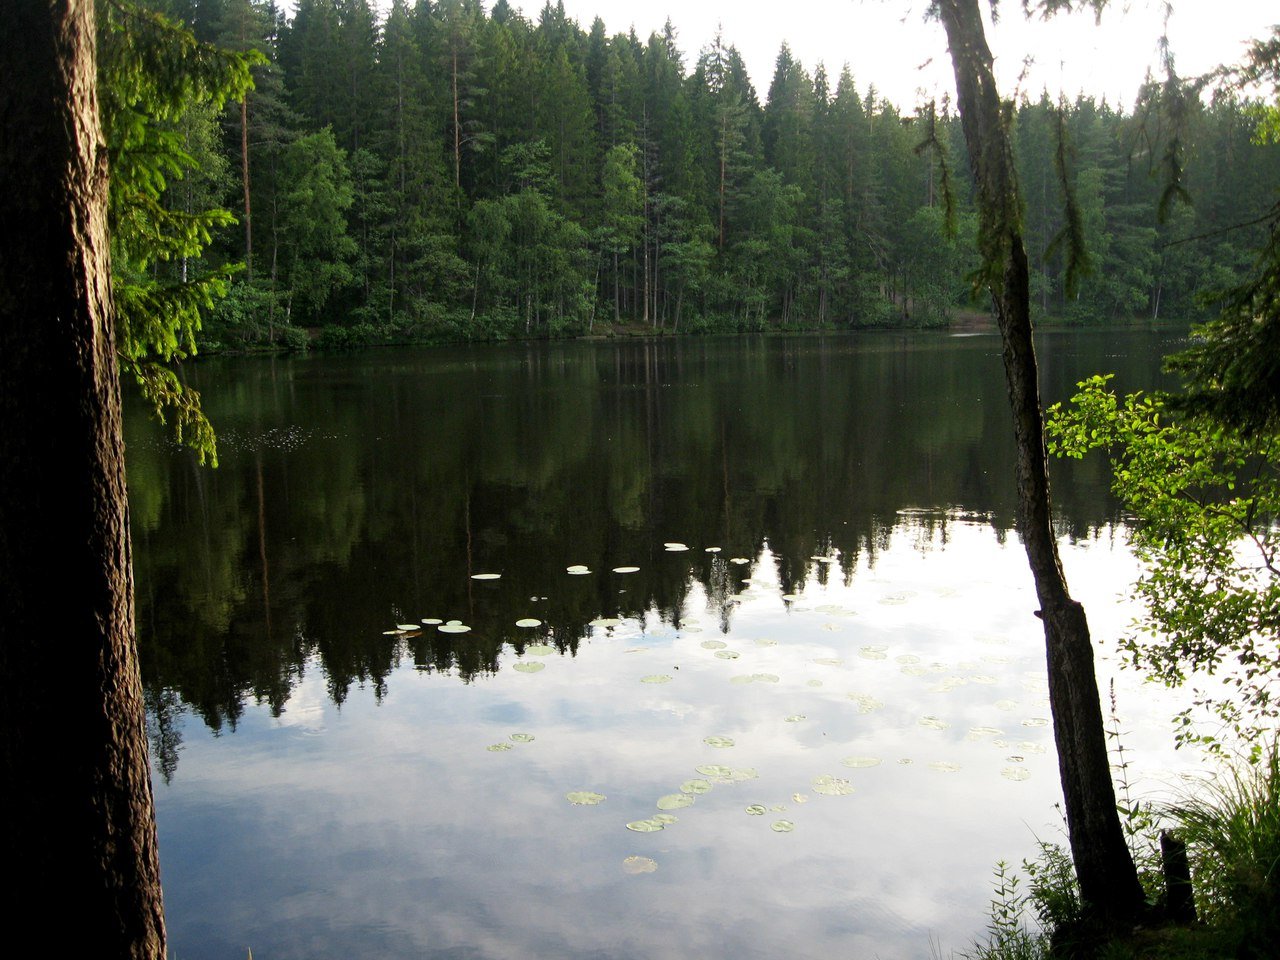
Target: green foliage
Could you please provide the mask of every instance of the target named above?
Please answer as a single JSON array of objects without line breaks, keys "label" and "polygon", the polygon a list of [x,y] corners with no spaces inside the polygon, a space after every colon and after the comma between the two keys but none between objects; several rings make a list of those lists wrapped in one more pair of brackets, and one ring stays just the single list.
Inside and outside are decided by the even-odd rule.
[{"label": "green foliage", "polygon": [[186,210],[170,202],[169,185],[199,167],[184,134],[184,121],[195,111],[220,108],[227,100],[243,96],[250,84],[249,68],[258,60],[198,42],[190,32],[154,12],[120,0],[99,6],[98,68],[102,122],[108,145],[110,180],[107,217],[112,247],[118,349],[123,367],[135,376],[144,395],[162,419],[170,412],[179,439],[197,449],[201,459],[216,458],[213,431],[200,410],[198,394],[188,390],[168,365],[194,354],[202,315],[225,291],[229,269],[190,271],[217,229],[234,221],[229,212],[216,208]]},{"label": "green foliage", "polygon": [[[1202,416],[1176,416],[1162,398],[1136,393],[1121,400],[1107,387],[1107,377],[1097,376],[1080,383],[1081,390],[1067,406],[1055,405],[1048,413],[1047,429],[1052,453],[1077,459],[1093,449],[1105,449],[1112,463],[1113,489],[1136,519],[1132,545],[1145,570],[1133,589],[1145,608],[1145,616],[1122,645],[1131,663],[1167,685],[1180,686],[1195,672],[1216,676],[1216,686],[1198,692],[1198,705],[1205,706],[1235,734],[1250,741],[1280,717],[1273,681],[1280,671],[1280,568],[1277,563],[1280,505],[1280,436],[1268,432],[1250,433]],[[1178,739],[1221,745],[1219,734],[1198,729],[1189,710],[1181,714]]]},{"label": "green foliage", "polygon": [[1200,786],[1201,795],[1171,806],[1165,813],[1176,823],[1179,835],[1187,843],[1192,865],[1199,917],[1210,925],[1230,932],[1235,957],[1270,957],[1280,939],[1280,752],[1274,739],[1253,763],[1235,763]]}]

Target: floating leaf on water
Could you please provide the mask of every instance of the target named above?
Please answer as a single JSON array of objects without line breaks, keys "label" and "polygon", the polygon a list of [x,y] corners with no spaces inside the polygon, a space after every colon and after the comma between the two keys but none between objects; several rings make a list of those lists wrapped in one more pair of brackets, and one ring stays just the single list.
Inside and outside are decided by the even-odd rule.
[{"label": "floating leaf on water", "polygon": [[918,656],[911,654],[903,654],[895,658],[899,664],[917,664],[921,661]]},{"label": "floating leaf on water", "polygon": [[397,624],[397,631],[412,631],[420,629],[419,624]]},{"label": "floating leaf on water", "polygon": [[650,858],[635,855],[626,857],[623,861],[623,871],[630,875],[640,875],[656,872],[658,866],[656,861]]},{"label": "floating leaf on water", "polygon": [[732,767],[716,764],[706,764],[695,767],[695,771],[705,777],[727,781],[732,779],[733,771]]},{"label": "floating leaf on water", "polygon": [[921,677],[927,675],[929,671],[925,668],[917,665],[906,665],[901,668],[901,672],[906,675],[916,677]]},{"label": "floating leaf on water", "polygon": [[637,566],[621,566],[613,568],[612,572],[618,574],[630,574],[638,572],[641,569]]},{"label": "floating leaf on water", "polygon": [[1003,732],[993,727],[980,726],[970,728],[966,736],[966,740],[973,741],[977,741],[989,737],[999,737]]},{"label": "floating leaf on water", "polygon": [[525,654],[531,656],[548,656],[556,653],[556,648],[551,645],[543,643],[528,644],[525,648]]},{"label": "floating leaf on water", "polygon": [[863,694],[851,693],[847,696],[858,704],[858,709],[860,714],[868,714],[882,707],[883,703],[873,696]]},{"label": "floating leaf on water", "polygon": [[546,665],[540,662],[523,662],[514,664],[513,669],[518,672],[531,674],[544,670]]},{"label": "floating leaf on water", "polygon": [[486,747],[486,750],[490,752],[504,752],[513,749],[512,745],[509,743],[504,742],[492,744]]},{"label": "floating leaf on water", "polygon": [[731,558],[730,563],[737,565],[743,565],[747,564],[751,561],[746,558]]},{"label": "floating leaf on water", "polygon": [[756,673],[751,675],[751,679],[756,682],[773,683],[777,683],[781,680],[777,675],[768,673]]},{"label": "floating leaf on water", "polygon": [[775,821],[771,824],[771,828],[774,832],[785,833],[792,832],[795,826],[793,821],[783,819]]},{"label": "floating leaf on water", "polygon": [[759,804],[751,804],[745,808],[745,812],[749,815],[754,816],[762,816],[767,812],[767,808],[763,805]]},{"label": "floating leaf on water", "polygon": [[852,756],[844,758],[841,762],[844,766],[855,769],[872,767],[880,765],[882,761],[878,758],[861,756]]},{"label": "floating leaf on water", "polygon": [[800,599],[799,595],[792,593],[788,593],[781,595],[781,599],[788,602],[794,602]]},{"label": "floating leaf on water", "polygon": [[713,786],[708,780],[702,779],[690,779],[681,784],[679,788],[682,793],[697,795],[704,794],[712,790]]},{"label": "floating leaf on water", "polygon": [[667,813],[660,813],[651,818],[654,822],[664,825],[669,825],[678,822],[678,817],[673,814]]},{"label": "floating leaf on water", "polygon": [[501,575],[494,573],[482,573],[478,574],[473,574],[470,579],[481,581],[491,581],[500,579]]},{"label": "floating leaf on water", "polygon": [[805,715],[799,714],[793,714],[784,718],[784,721],[790,723],[800,722],[806,719]]},{"label": "floating leaf on water", "polygon": [[438,618],[422,618],[421,622],[426,625],[440,625],[443,621]]},{"label": "floating leaf on water", "polygon": [[1010,657],[998,655],[984,655],[980,658],[983,662],[998,665],[1002,665],[1009,664],[1011,661]]},{"label": "floating leaf on water", "polygon": [[972,683],[988,685],[994,685],[999,681],[993,676],[982,674],[970,675],[967,679]]},{"label": "floating leaf on water", "polygon": [[829,615],[844,615],[852,612],[838,604],[825,604],[814,607],[814,612]]},{"label": "floating leaf on water", "polygon": [[566,568],[566,572],[572,574],[589,573],[589,568],[584,565],[571,565]]},{"label": "floating leaf on water", "polygon": [[696,624],[691,624],[687,625],[682,625],[679,629],[685,633],[698,633],[703,632],[703,627]]},{"label": "floating leaf on water", "polygon": [[588,625],[601,628],[612,628],[621,625],[621,620],[617,618],[600,617],[590,621]]},{"label": "floating leaf on water", "polygon": [[798,804],[803,804],[808,802],[809,798],[807,795],[797,792],[792,795],[791,800]]},{"label": "floating leaf on water", "polygon": [[886,659],[886,654],[883,650],[873,647],[862,647],[859,651],[859,656],[864,659],[877,661]]},{"label": "floating leaf on water", "polygon": [[1020,764],[1025,762],[1025,757],[1018,755],[1011,755],[1005,758],[1007,762],[1015,764]]},{"label": "floating leaf on water", "polygon": [[730,773],[730,779],[734,782],[745,782],[750,780],[758,779],[759,775],[755,768],[731,768]]},{"label": "floating leaf on water", "polygon": [[597,805],[607,799],[605,795],[596,792],[588,791],[574,791],[566,794],[565,797],[572,805]]},{"label": "floating leaf on water", "polygon": [[912,758],[901,758],[896,762],[900,765],[912,765],[914,762]]},{"label": "floating leaf on water", "polygon": [[712,650],[717,650],[724,649],[728,646],[726,642],[718,640],[707,640],[701,642],[700,646],[705,649]]},{"label": "floating leaf on water", "polygon": [[630,822],[626,824],[626,829],[636,832],[656,832],[664,829],[665,824],[653,818]]},{"label": "floating leaf on water", "polygon": [[640,682],[650,684],[661,684],[671,682],[673,678],[669,675],[647,675],[641,678]]},{"label": "floating leaf on water", "polygon": [[536,739],[534,735],[526,733],[514,733],[510,735],[510,740],[517,743],[528,743],[532,742]]},{"label": "floating leaf on water", "polygon": [[812,679],[807,682],[806,686],[815,688],[823,686],[823,681],[816,679]]},{"label": "floating leaf on water", "polygon": [[844,664],[843,659],[837,658],[817,658],[811,661],[819,665],[838,667]]},{"label": "floating leaf on water", "polygon": [[733,739],[725,736],[708,736],[703,739],[704,744],[717,748],[727,748],[732,747],[736,744]]},{"label": "floating leaf on water", "polygon": [[731,677],[729,682],[732,684],[741,685],[749,684],[753,682],[753,677],[750,675],[736,675]]},{"label": "floating leaf on water", "polygon": [[902,605],[908,602],[908,594],[904,593],[894,593],[892,594],[887,594],[881,597],[878,602],[883,605]]},{"label": "floating leaf on water", "polygon": [[394,630],[383,631],[383,636],[397,636],[407,632],[402,630],[396,629],[392,629]]},{"label": "floating leaf on water", "polygon": [[438,625],[436,629],[440,632],[455,634],[470,632],[471,627],[458,623],[451,622]]},{"label": "floating leaf on water", "polygon": [[1043,727],[1049,725],[1049,720],[1045,718],[1034,717],[1032,718],[1027,718],[1022,721],[1022,725],[1028,727]]},{"label": "floating leaf on water", "polygon": [[779,813],[784,811],[786,808],[785,804],[776,804],[768,808],[772,812]]},{"label": "floating leaf on water", "polygon": [[722,548],[718,546],[712,546],[704,548],[704,552],[713,554],[721,552]]},{"label": "floating leaf on water", "polygon": [[770,647],[777,646],[777,641],[769,638],[759,638],[754,641],[756,646],[763,647]]},{"label": "floating leaf on water", "polygon": [[953,762],[941,761],[936,761],[929,764],[930,769],[941,772],[950,773],[958,772],[962,767],[958,764]]},{"label": "floating leaf on water", "polygon": [[917,720],[918,724],[932,729],[943,730],[949,728],[949,723],[935,716],[927,715]]},{"label": "floating leaf on water", "polygon": [[1004,767],[1001,771],[1001,776],[1007,779],[1015,781],[1024,781],[1030,778],[1030,771],[1023,767],[1017,766]]},{"label": "floating leaf on water", "polygon": [[714,655],[717,658],[728,660],[737,660],[741,655],[736,651],[724,649],[725,650],[717,650]]},{"label": "floating leaf on water", "polygon": [[569,570],[566,572],[570,575],[579,576],[588,575],[592,572],[588,569],[580,569],[576,570]]},{"label": "floating leaf on water", "polygon": [[1002,699],[995,702],[995,707],[1003,711],[1012,711],[1017,709],[1018,705],[1016,701],[1008,699]]},{"label": "floating leaf on water", "polygon": [[1027,741],[1020,741],[1017,745],[1027,753],[1042,754],[1046,752],[1046,748],[1043,744]]},{"label": "floating leaf on water", "polygon": [[686,544],[675,542],[665,543],[664,546],[667,552],[681,552],[686,551],[689,549]]},{"label": "floating leaf on water", "polygon": [[843,630],[842,625],[831,622],[821,624],[821,629],[828,632],[838,632]]},{"label": "floating leaf on water", "polygon": [[849,795],[854,792],[854,787],[848,780],[825,774],[814,777],[812,781],[814,791],[825,796],[840,796]]},{"label": "floating leaf on water", "polygon": [[521,628],[536,628],[542,626],[542,621],[532,618],[524,618],[517,621],[515,625]]},{"label": "floating leaf on water", "polygon": [[695,801],[694,796],[684,792],[665,795],[659,798],[656,803],[657,809],[665,811],[679,809],[691,806]]},{"label": "floating leaf on water", "polygon": [[1010,744],[1008,740],[1001,738],[996,738],[992,740],[992,744],[1000,749],[1004,749],[1010,746]]}]

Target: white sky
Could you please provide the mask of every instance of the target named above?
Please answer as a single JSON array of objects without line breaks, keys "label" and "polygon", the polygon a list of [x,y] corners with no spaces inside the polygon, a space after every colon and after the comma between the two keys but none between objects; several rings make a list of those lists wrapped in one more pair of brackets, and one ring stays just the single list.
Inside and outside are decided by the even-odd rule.
[{"label": "white sky", "polygon": [[[874,82],[881,95],[908,109],[916,102],[918,88],[935,97],[953,89],[941,25],[922,22],[927,0],[637,0],[564,0],[567,12],[587,31],[596,15],[603,19],[610,35],[626,32],[633,24],[643,39],[671,18],[689,69],[721,24],[725,41],[741,51],[763,103],[781,42],[785,40],[811,73],[819,60],[824,61],[833,84],[847,60],[861,91]],[[1097,28],[1092,14],[1056,18],[1048,24],[1023,22],[1020,0],[1002,0],[1002,22],[990,38],[1003,93],[1013,92],[1029,51],[1037,60],[1023,88],[1034,97],[1046,85],[1053,94],[1063,88],[1071,98],[1080,90],[1128,109],[1148,67],[1160,76],[1156,42],[1161,32],[1162,3],[1153,0],[1114,0]],[[1248,38],[1266,35],[1280,17],[1278,0],[1175,0],[1170,34],[1179,74],[1192,75],[1238,59]],[[510,0],[535,22],[544,0]]]}]

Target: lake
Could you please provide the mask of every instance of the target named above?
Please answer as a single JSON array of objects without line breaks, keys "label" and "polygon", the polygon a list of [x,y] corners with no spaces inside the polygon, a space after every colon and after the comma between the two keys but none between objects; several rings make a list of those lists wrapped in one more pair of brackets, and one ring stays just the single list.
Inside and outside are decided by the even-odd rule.
[{"label": "lake", "polygon": [[[881,334],[536,344],[372,351],[345,356],[210,361],[187,367],[219,434],[220,468],[203,470],[133,403],[126,426],[141,648],[171,949],[178,958],[479,958],[932,957],[965,947],[985,924],[992,866],[1062,837],[1040,622],[1014,519],[1012,435],[995,335]],[[1099,641],[1102,690],[1116,674],[1121,731],[1136,790],[1169,789],[1190,758],[1172,754],[1169,721],[1177,702],[1116,667],[1111,644],[1135,613],[1122,594],[1136,572],[1102,461],[1053,466],[1065,571]],[[1039,338],[1045,403],[1069,396],[1077,379],[1112,370],[1120,390],[1157,386],[1168,333],[1054,331]]]}]

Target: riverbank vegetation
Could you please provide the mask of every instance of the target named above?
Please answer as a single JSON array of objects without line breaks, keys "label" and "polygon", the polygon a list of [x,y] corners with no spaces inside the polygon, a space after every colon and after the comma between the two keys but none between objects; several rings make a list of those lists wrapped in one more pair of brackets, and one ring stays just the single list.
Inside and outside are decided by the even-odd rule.
[{"label": "riverbank vegetation", "polygon": [[[264,55],[247,100],[222,109],[192,109],[177,125],[199,170],[170,185],[165,202],[185,209],[228,208],[240,223],[216,236],[198,265],[185,260],[173,270],[245,265],[199,335],[201,349],[514,338],[629,332],[685,332],[944,324],[967,306],[976,259],[976,222],[958,117],[948,102],[907,109],[884,100],[856,65],[802,64],[783,43],[767,88],[756,88],[730,38],[717,36],[694,54],[681,48],[677,23],[649,37],[613,32],[598,18],[586,30],[549,2],[530,20],[504,0],[488,9],[474,0],[396,0],[381,18],[369,0],[300,0],[292,17],[256,0],[167,0],[162,5],[203,40]],[[1036,314],[1078,323],[1204,317],[1198,294],[1235,284],[1260,240],[1248,227],[1280,176],[1280,149],[1253,142],[1257,113],[1246,96],[1230,92],[1182,99],[1152,81],[1130,106],[1093,101],[1056,102],[1040,91],[1021,91],[1013,117]],[[1067,228],[1084,240],[1092,268],[1076,292],[1067,293]],[[1195,202],[1156,215],[1172,163]],[[1060,160],[1080,215],[1069,225],[1062,214]],[[936,149],[953,155],[947,177]]]}]

